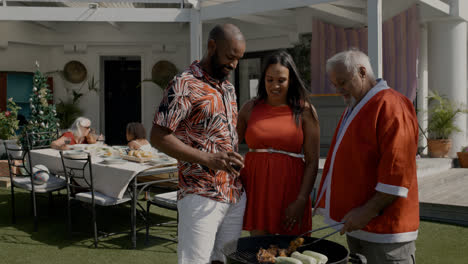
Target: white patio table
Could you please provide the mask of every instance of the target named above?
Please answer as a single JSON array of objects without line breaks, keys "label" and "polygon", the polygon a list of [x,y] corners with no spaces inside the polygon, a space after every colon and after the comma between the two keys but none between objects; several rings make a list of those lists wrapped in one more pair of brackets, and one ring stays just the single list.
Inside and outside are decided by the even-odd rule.
[{"label": "white patio table", "polygon": [[[171,181],[177,181],[175,175],[177,171],[177,166],[159,168],[153,167],[149,164],[139,163],[129,161],[121,164],[112,164],[102,163],[103,159],[98,156],[91,156],[94,184],[95,190],[110,197],[118,199],[122,198],[128,187],[130,192],[132,200],[132,229],[131,233],[133,247],[136,248],[136,215],[137,199],[142,191],[150,185]],[[33,166],[40,164],[44,165],[52,172],[59,172],[63,171],[63,167],[59,151],[54,149],[43,149],[31,150],[31,162]],[[137,178],[142,176],[157,175],[159,174],[170,174],[170,178],[146,182],[138,183]]]}]

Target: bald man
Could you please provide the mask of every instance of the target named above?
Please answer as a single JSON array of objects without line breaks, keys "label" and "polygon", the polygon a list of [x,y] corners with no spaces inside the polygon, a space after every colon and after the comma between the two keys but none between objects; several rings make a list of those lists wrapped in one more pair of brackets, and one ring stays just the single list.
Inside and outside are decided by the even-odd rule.
[{"label": "bald man", "polygon": [[195,61],[181,74],[175,77],[166,90],[154,119],[150,142],[160,150],[178,159],[179,177],[178,204],[179,221],[178,228],[178,263],[202,264],[211,263],[223,263],[225,258],[221,251],[226,242],[240,237],[246,200],[240,179],[238,170],[243,167],[243,157],[236,152],[238,148],[238,139],[236,131],[237,113],[236,95],[234,87],[227,79],[231,71],[235,69],[245,50],[245,40],[239,29],[232,24],[216,25],[210,32],[206,53],[201,61]]}]

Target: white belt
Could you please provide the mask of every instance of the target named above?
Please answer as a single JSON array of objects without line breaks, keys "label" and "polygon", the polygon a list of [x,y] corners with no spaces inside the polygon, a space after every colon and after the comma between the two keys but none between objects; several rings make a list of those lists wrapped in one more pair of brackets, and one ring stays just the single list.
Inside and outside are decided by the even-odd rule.
[{"label": "white belt", "polygon": [[295,153],[279,150],[274,149],[270,148],[266,149],[249,149],[249,152],[257,152],[274,153],[278,153],[288,155],[292,157],[299,158],[304,158],[304,155],[302,154]]}]

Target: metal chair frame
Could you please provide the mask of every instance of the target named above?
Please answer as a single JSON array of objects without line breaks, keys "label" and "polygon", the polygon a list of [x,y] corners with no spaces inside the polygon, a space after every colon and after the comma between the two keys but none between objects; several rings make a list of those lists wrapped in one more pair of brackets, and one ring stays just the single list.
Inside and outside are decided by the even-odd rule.
[{"label": "metal chair frame", "polygon": [[[118,234],[129,233],[127,232],[106,233],[98,231],[97,224],[96,209],[96,205],[100,205],[95,203],[95,195],[96,191],[94,186],[91,156],[88,152],[86,158],[76,158],[68,157],[60,150],[60,154],[67,184],[67,204],[68,226],[68,231],[70,238],[72,234],[71,201],[75,200],[79,202],[86,203],[88,202],[77,200],[75,196],[78,193],[74,190],[78,190],[86,192],[91,192],[91,206],[93,227],[94,243],[94,247],[97,248],[98,241],[104,238]],[[72,166],[66,165],[67,161],[81,161],[80,166]],[[85,171],[89,170],[89,180],[85,176]],[[113,205],[122,204],[126,202],[130,202],[131,200],[121,202]],[[77,180],[82,182],[83,184],[78,184]],[[103,235],[98,236],[98,232]],[[130,193],[127,188],[127,193],[130,194]],[[100,206],[106,206],[105,204]]]},{"label": "metal chair frame", "polygon": [[27,142],[29,149],[41,149],[50,148],[51,142],[59,138],[59,132],[57,128],[56,130],[44,132],[30,132],[26,131]]},{"label": "metal chair frame", "polygon": [[[29,148],[20,147],[10,148],[6,142],[4,142],[4,146],[7,154],[9,168],[11,187],[12,224],[16,224],[16,220],[15,199],[14,188],[26,189],[15,185],[14,181],[14,177],[28,177],[31,182],[31,190],[29,190],[31,195],[31,199],[32,209],[34,220],[34,231],[38,231],[38,219],[37,212],[36,195],[36,191],[33,174],[32,173],[32,165],[30,161],[31,159]],[[58,191],[66,187],[60,187],[62,188],[53,189],[46,192],[49,196],[49,208],[52,208],[53,201],[52,192],[54,191]],[[20,155],[13,155],[12,153],[17,152],[22,154]],[[55,176],[52,173],[51,176]]]},{"label": "metal chair frame", "polygon": [[[176,225],[177,228],[178,226],[179,220],[177,206],[175,209],[166,205],[158,203],[152,199],[147,200],[146,217],[146,229],[145,240],[145,244],[148,244],[149,240],[149,232],[150,226],[157,226]],[[152,205],[177,212],[177,218],[175,222],[174,221],[170,221],[162,223],[155,224],[151,224],[150,215],[150,206]],[[174,243],[178,243],[178,242],[177,238],[173,239],[159,236],[156,236],[156,237],[174,242]],[[176,237],[178,233],[179,232],[176,232]]]},{"label": "metal chair frame", "polygon": [[[139,203],[137,198],[147,191],[147,189],[161,183],[168,182],[177,182],[179,178],[172,177],[165,179],[160,179],[152,181],[142,182],[138,182],[138,178],[148,176],[154,175],[154,169],[159,169],[159,173],[167,173],[172,174],[178,170],[171,168],[165,168],[151,167],[139,172],[132,180],[129,185],[127,190],[131,191],[132,203],[132,228],[131,232],[132,248],[136,248],[136,233],[143,229],[147,228],[148,221],[150,221],[148,216],[147,210]],[[136,230],[137,219],[137,214],[142,218],[145,223],[145,227]]]}]

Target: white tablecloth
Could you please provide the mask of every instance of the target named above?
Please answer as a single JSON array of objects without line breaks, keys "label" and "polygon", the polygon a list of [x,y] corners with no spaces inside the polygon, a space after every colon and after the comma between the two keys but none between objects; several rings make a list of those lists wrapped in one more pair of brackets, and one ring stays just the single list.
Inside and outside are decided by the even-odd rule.
[{"label": "white tablecloth", "polygon": [[[151,168],[151,165],[143,164],[129,161],[122,164],[108,164],[102,163],[103,159],[96,156],[92,156],[92,170],[95,190],[111,197],[119,199],[123,197],[124,193],[130,182],[138,173]],[[39,164],[45,165],[51,172],[58,172],[63,171],[63,167],[59,151],[54,149],[40,149],[31,151],[32,166]],[[177,166],[172,167],[156,168],[150,170],[150,175],[154,175],[171,172],[177,172]]]}]

